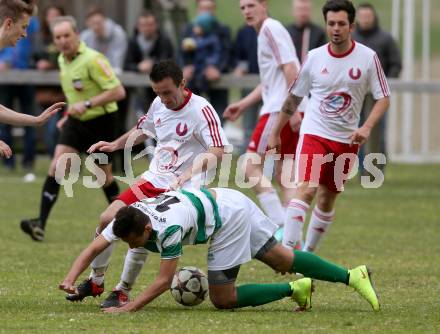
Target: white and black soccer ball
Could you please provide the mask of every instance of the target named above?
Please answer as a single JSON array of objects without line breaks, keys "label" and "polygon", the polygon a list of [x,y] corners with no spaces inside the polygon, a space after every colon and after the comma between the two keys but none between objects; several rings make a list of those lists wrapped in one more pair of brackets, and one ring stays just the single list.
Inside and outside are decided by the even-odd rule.
[{"label": "white and black soccer ball", "polygon": [[173,297],[177,302],[185,306],[194,306],[199,304],[203,302],[206,297],[208,293],[208,281],[206,276],[201,270],[196,267],[186,266],[187,267],[182,267],[179,271],[175,273],[171,286],[170,290]]}]

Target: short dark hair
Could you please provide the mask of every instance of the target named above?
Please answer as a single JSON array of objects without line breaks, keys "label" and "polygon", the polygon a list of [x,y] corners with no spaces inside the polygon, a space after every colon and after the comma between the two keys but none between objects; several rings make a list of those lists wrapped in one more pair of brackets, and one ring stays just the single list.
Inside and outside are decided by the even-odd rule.
[{"label": "short dark hair", "polygon": [[183,73],[181,69],[174,60],[170,59],[166,59],[154,64],[152,70],[150,74],[150,80],[155,83],[157,83],[167,78],[171,78],[177,87],[179,86],[183,79]]},{"label": "short dark hair", "polygon": [[361,4],[357,6],[357,10],[362,9],[368,9],[372,10],[374,14],[376,14],[376,10],[374,6],[370,3],[361,3]]},{"label": "short dark hair", "polygon": [[139,210],[130,206],[121,208],[117,213],[113,225],[113,232],[116,237],[121,238],[125,238],[132,234],[139,236],[144,232],[145,226],[149,224],[150,220],[148,216]]},{"label": "short dark hair", "polygon": [[48,6],[46,6],[41,15],[41,32],[44,40],[48,40],[51,41],[52,37],[50,25],[49,24],[46,20],[47,13],[51,10],[57,10],[61,17],[66,15],[65,8],[59,5],[53,4]]},{"label": "short dark hair", "polygon": [[156,20],[154,21],[158,21],[156,16],[152,11],[148,10],[144,10],[139,16],[138,18],[147,18],[152,17]]},{"label": "short dark hair", "polygon": [[13,22],[17,22],[21,18],[24,13],[30,16],[34,14],[36,10],[35,0],[0,0],[0,24],[2,24],[6,18],[11,18]]},{"label": "short dark hair", "polygon": [[327,0],[327,1],[323,7],[322,10],[325,22],[327,22],[327,13],[330,11],[336,12],[341,11],[345,11],[348,15],[349,22],[350,24],[354,23],[355,18],[356,10],[353,4],[350,0]]}]

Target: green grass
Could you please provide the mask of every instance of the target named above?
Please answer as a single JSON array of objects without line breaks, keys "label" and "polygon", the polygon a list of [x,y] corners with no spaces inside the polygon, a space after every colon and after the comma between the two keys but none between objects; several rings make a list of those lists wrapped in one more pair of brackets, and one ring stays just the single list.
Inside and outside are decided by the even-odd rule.
[{"label": "green grass", "polygon": [[[238,0],[222,0],[218,2],[218,17],[232,28],[235,32],[244,22],[240,13]],[[390,31],[391,29],[391,20],[392,0],[371,0],[367,1],[359,0],[355,0],[352,2],[356,5],[366,2],[373,4],[377,10],[380,22],[384,29]],[[286,24],[292,21],[292,17],[291,0],[269,0],[270,15],[275,18]],[[435,36],[439,35],[435,33],[440,31],[440,20],[437,19],[440,12],[440,2],[435,0],[431,0],[431,54],[436,54],[440,53],[440,39]],[[422,0],[416,0],[416,25],[417,29],[416,33],[415,48],[417,55],[421,56],[422,36]],[[326,0],[313,0],[313,21],[320,25],[323,25],[323,21],[321,9]],[[404,24],[403,15],[403,1],[402,0],[401,15],[401,30]],[[193,17],[195,10],[195,6],[189,6],[190,13],[190,17]],[[403,29],[400,35],[403,36]]]},{"label": "green grass", "polygon": [[[64,294],[57,289],[73,260],[92,238],[99,213],[107,206],[100,190],[88,190],[79,185],[75,187],[75,198],[69,199],[61,195],[48,224],[47,237],[45,243],[34,243],[18,229],[19,218],[35,216],[47,161],[39,161],[37,182],[30,184],[21,183],[20,172],[9,174],[0,169],[0,181],[2,192],[0,223],[2,228],[0,239],[1,264],[0,269],[0,333],[231,333],[440,333],[440,266],[439,224],[440,182],[437,165],[417,166],[389,165],[384,186],[375,190],[362,189],[354,179],[337,203],[337,220],[319,251],[320,255],[346,266],[354,266],[365,262],[373,269],[375,282],[384,309],[379,313],[373,313],[367,304],[348,288],[342,285],[319,282],[314,296],[312,312],[301,314],[291,313],[292,305],[287,299],[264,306],[233,311],[217,311],[208,301],[195,308],[185,308],[175,303],[170,294],[165,294],[138,313],[113,316],[102,314],[99,309],[99,299],[72,304],[64,300]],[[260,263],[254,261],[243,266],[237,283],[260,282],[281,282],[291,278],[278,276]],[[114,255],[107,277],[107,289],[118,281],[126,246],[120,243]],[[158,267],[158,257],[152,254],[133,292],[135,296],[153,279]],[[206,271],[205,253],[202,247],[185,248],[181,265],[197,265]],[[144,167],[138,164],[138,172]]]}]

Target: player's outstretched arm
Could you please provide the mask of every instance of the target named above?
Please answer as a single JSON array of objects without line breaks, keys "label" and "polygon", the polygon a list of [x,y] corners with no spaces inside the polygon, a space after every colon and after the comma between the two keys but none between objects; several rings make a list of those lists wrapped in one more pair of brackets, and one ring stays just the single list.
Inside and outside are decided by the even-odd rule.
[{"label": "player's outstretched arm", "polygon": [[46,123],[49,118],[53,116],[63,108],[66,102],[57,102],[48,108],[42,113],[38,116],[33,116],[20,113],[14,111],[1,105],[0,106],[0,123],[4,123],[17,126],[40,126]]},{"label": "player's outstretched arm", "polygon": [[231,121],[235,121],[239,116],[251,106],[261,101],[262,97],[261,84],[259,84],[254,90],[245,97],[239,101],[231,104],[227,107],[223,113],[223,117]]},{"label": "player's outstretched arm", "polygon": [[4,157],[8,159],[12,156],[12,151],[11,149],[7,144],[0,140],[0,157]]},{"label": "player's outstretched arm", "polygon": [[124,148],[127,143],[133,146],[141,143],[145,141],[148,137],[141,129],[137,129],[137,127],[135,127],[130,130],[115,140],[110,142],[101,141],[92,145],[87,151],[87,153],[91,154],[98,151],[110,153]]},{"label": "player's outstretched arm", "polygon": [[170,289],[171,285],[177,266],[179,258],[175,258],[171,259],[162,259],[160,263],[159,273],[153,283],[149,286],[133,301],[128,303],[121,307],[117,308],[108,308],[102,310],[106,313],[111,313],[134,312],[140,309],[146,305],[166,291]]},{"label": "player's outstretched arm", "polygon": [[59,286],[59,289],[64,291],[68,293],[76,293],[76,289],[74,285],[77,279],[88,267],[96,256],[99,254],[111,244],[100,234],[86,249],[84,249],[74,262],[71,267],[69,272],[63,281]]}]

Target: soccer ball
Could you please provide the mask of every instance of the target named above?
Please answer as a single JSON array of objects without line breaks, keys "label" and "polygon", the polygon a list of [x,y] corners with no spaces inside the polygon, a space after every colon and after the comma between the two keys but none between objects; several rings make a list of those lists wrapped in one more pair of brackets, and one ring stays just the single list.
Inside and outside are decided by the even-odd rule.
[{"label": "soccer ball", "polygon": [[194,306],[199,304],[203,302],[208,293],[208,281],[206,275],[199,269],[195,267],[187,266],[182,268],[175,274],[172,282],[170,291],[174,299],[179,303],[185,306]]}]

